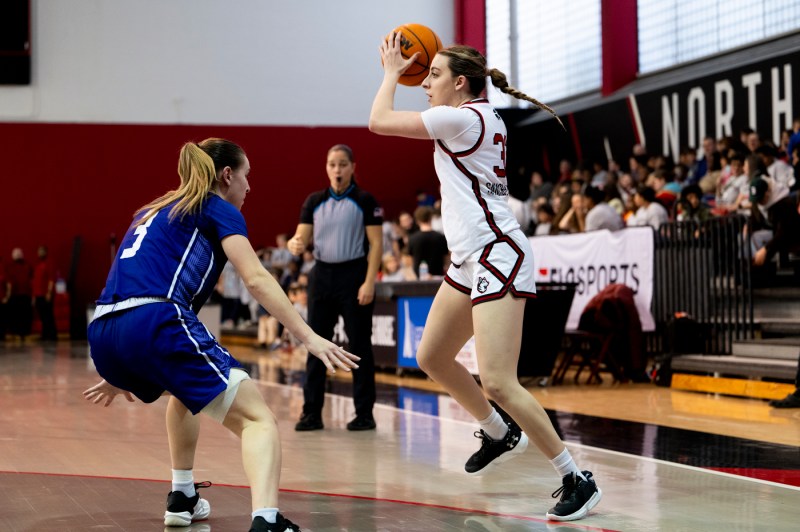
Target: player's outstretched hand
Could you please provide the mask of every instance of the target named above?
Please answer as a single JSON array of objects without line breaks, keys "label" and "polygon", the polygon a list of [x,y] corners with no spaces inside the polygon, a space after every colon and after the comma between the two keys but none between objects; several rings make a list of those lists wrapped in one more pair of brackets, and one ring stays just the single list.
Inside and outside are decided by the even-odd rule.
[{"label": "player's outstretched hand", "polygon": [[335,366],[346,371],[350,371],[354,368],[358,368],[357,362],[361,358],[349,352],[341,347],[315,334],[309,341],[304,344],[309,353],[320,359],[331,373],[335,373]]},{"label": "player's outstretched hand", "polygon": [[110,384],[104,379],[101,382],[89,388],[83,392],[84,399],[92,401],[95,405],[105,400],[103,406],[106,407],[110,405],[118,394],[123,394],[126,399],[130,402],[135,402],[130,392],[118,388]]}]

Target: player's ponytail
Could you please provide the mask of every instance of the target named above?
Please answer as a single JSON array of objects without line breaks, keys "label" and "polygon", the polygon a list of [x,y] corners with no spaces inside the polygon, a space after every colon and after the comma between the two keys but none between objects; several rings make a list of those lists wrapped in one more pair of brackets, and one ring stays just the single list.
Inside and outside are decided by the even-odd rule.
[{"label": "player's ponytail", "polygon": [[161,209],[175,202],[168,216],[172,220],[177,217],[183,218],[187,214],[191,214],[199,211],[208,195],[216,186],[217,173],[227,166],[236,169],[242,164],[244,157],[244,151],[236,144],[226,140],[217,138],[209,138],[200,143],[188,142],[182,148],[179,156],[178,171],[181,181],[179,188],[168,192],[160,197],[139,209],[136,214],[147,211],[146,215],[141,218],[138,223],[143,223]]},{"label": "player's ponytail", "polygon": [[509,85],[506,75],[501,71],[495,68],[488,70],[486,74],[490,77],[492,84],[502,92],[516,98],[531,102],[538,107],[548,112],[557,120],[564,130],[567,130],[560,118],[552,108],[547,105]]}]

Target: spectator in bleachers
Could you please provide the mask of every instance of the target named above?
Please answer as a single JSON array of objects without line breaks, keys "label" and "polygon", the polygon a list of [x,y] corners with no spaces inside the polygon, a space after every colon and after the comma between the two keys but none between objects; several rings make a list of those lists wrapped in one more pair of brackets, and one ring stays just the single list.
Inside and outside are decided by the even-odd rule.
[{"label": "spectator in bleachers", "polygon": [[747,148],[747,141],[750,134],[756,132],[752,128],[748,127],[743,127],[739,132],[738,138],[740,143],[749,151],[749,148]]},{"label": "spectator in bleachers", "polygon": [[384,253],[390,252],[394,252],[397,246],[397,240],[399,236],[396,220],[385,219],[382,225],[382,249]]},{"label": "spectator in bleachers", "polygon": [[777,158],[788,164],[790,163],[790,158],[789,156],[790,152],[788,148],[793,134],[793,129],[783,129],[781,133],[779,146],[777,148]]},{"label": "spectator in bleachers", "polygon": [[750,196],[750,185],[757,177],[764,177],[768,178],[762,158],[753,152],[745,157],[744,161],[743,170],[747,178],[747,187],[744,191],[744,198],[741,199],[740,203],[740,207],[748,210],[749,211],[751,207]]},{"label": "spectator in bleachers", "polygon": [[717,159],[718,155],[716,141],[713,137],[707,136],[702,140],[702,149],[703,155],[697,162],[696,171],[693,177],[693,182],[688,184],[697,183],[719,163]]},{"label": "spectator in bleachers", "polygon": [[57,333],[54,312],[55,280],[55,273],[53,265],[48,256],[48,251],[46,246],[39,246],[37,251],[38,255],[38,262],[34,268],[32,284],[35,308],[41,324],[41,340],[52,341],[57,340]]},{"label": "spectator in bleachers", "polygon": [[604,196],[604,201],[615,210],[624,224],[624,218],[628,209],[626,205],[623,201],[618,186],[618,174],[615,172],[610,172],[606,184],[602,189]]},{"label": "spectator in bleachers", "polygon": [[417,277],[408,275],[409,270],[413,276],[413,269],[402,269],[398,258],[393,253],[390,252],[383,254],[381,270],[378,279],[381,282],[395,282],[415,280]]},{"label": "spectator in bleachers", "polygon": [[568,182],[572,179],[573,171],[573,167],[571,162],[567,159],[562,159],[559,164],[559,172],[554,182],[559,183]]},{"label": "spectator in bleachers", "polygon": [[[800,215],[796,199],[789,194],[788,188],[768,178],[756,177],[750,184],[750,193],[752,228],[754,232],[753,244],[756,250],[753,256],[753,265],[762,266],[772,259],[776,254],[783,252],[800,252]],[[773,235],[764,242],[758,242],[755,238],[755,232],[761,229],[770,229]]]},{"label": "spectator in bleachers", "polygon": [[433,230],[431,224],[433,213],[432,207],[421,206],[414,211],[414,219],[420,230],[410,236],[408,242],[408,251],[413,259],[413,268],[416,275],[420,278],[420,264],[423,262],[427,263],[429,276],[444,276],[446,270],[449,265],[447,240],[443,234]]},{"label": "spectator in bleachers", "polygon": [[571,194],[580,194],[587,182],[587,181],[582,174],[582,171],[578,170],[574,170],[572,179],[569,182],[569,186]]},{"label": "spectator in bleachers", "polygon": [[[800,117],[796,117],[793,121],[792,133],[789,139],[786,149],[788,156],[788,161],[791,165],[792,158],[792,154],[795,147],[800,146]],[[795,176],[800,180],[800,175],[795,171]]]},{"label": "spectator in bleachers", "polygon": [[10,283],[7,279],[5,265],[0,256],[0,342],[4,342],[6,337],[8,314],[7,312],[8,300],[11,293],[11,287]]},{"label": "spectator in bleachers", "polygon": [[624,228],[624,224],[620,215],[615,209],[605,202],[605,193],[601,189],[591,186],[585,187],[581,196],[581,207],[578,213],[579,228],[585,232],[605,229],[615,231]]},{"label": "spectator in bleachers", "polygon": [[582,209],[582,199],[580,193],[570,193],[570,196],[562,196],[560,200],[560,210],[556,213],[551,230],[551,234],[568,234],[581,232],[578,218],[578,214]]},{"label": "spectator in bleachers", "polygon": [[288,293],[288,289],[291,284],[297,281],[300,271],[300,263],[294,259],[287,263],[286,267],[278,271],[280,271],[279,283],[286,293]]},{"label": "spectator in bleachers", "polygon": [[440,233],[444,234],[444,231],[441,213],[441,199],[439,198],[434,202],[433,209],[433,216],[431,221],[431,225],[434,230]]},{"label": "spectator in bleachers", "polygon": [[695,183],[700,180],[696,176],[698,163],[697,158],[697,154],[695,150],[685,145],[680,151],[678,164],[685,169],[685,175],[682,181],[687,184],[691,183]]},{"label": "spectator in bleachers", "polygon": [[591,185],[597,188],[602,188],[605,184],[608,175],[608,171],[602,162],[598,160],[594,160],[592,164],[593,175],[592,176],[590,182]]},{"label": "spectator in bleachers", "polygon": [[299,274],[308,274],[313,268],[316,262],[316,261],[313,255],[313,251],[311,248],[307,248],[302,255],[302,261],[300,267]]},{"label": "spectator in bleachers", "polygon": [[748,133],[745,142],[745,144],[750,153],[755,153],[757,149],[761,146],[762,142],[759,135],[756,131],[752,131]]},{"label": "spectator in bleachers", "polygon": [[534,231],[533,236],[541,236],[550,234],[552,224],[555,214],[552,207],[549,203],[544,203],[537,208],[537,222]]},{"label": "spectator in bleachers", "polygon": [[657,201],[664,206],[667,212],[671,212],[676,201],[680,194],[681,188],[678,184],[673,181],[672,174],[668,169],[662,167],[655,170],[648,178],[645,184],[650,187],[655,191]]},{"label": "spectator in bleachers", "polygon": [[397,236],[394,248],[394,253],[398,255],[407,249],[408,242],[408,238],[419,229],[414,220],[413,216],[405,210],[398,215],[396,227]]},{"label": "spectator in bleachers", "polygon": [[729,173],[726,177],[720,179],[715,197],[715,208],[721,214],[735,211],[739,209],[743,201],[748,197],[749,191],[749,181],[748,176],[744,171],[744,165],[745,157],[740,153],[732,152],[728,155]]},{"label": "spectator in bleachers", "polygon": [[627,226],[642,226],[649,225],[657,230],[664,223],[669,222],[669,215],[665,207],[656,201],[655,191],[652,188],[645,185],[640,185],[637,189],[634,199],[634,203],[637,209],[633,215],[627,221]]},{"label": "spectator in bleachers", "polygon": [[[280,324],[276,318],[268,313],[260,304],[256,311],[257,332],[256,347],[263,349],[268,349],[273,350],[279,348],[279,332]],[[278,281],[278,277],[274,270],[268,270],[275,280]]]},{"label": "spectator in bleachers", "polygon": [[710,208],[702,200],[703,196],[703,192],[699,185],[689,185],[681,191],[680,199],[677,206],[677,210],[676,221],[685,222],[691,221],[699,223],[705,222],[713,217]]},{"label": "spectator in bleachers", "polygon": [[432,207],[437,199],[434,196],[424,191],[425,190],[418,189],[416,195],[416,203],[417,207],[421,206],[425,206]]},{"label": "spectator in bleachers", "polygon": [[33,292],[32,288],[33,268],[24,258],[24,254],[21,248],[14,248],[11,255],[12,261],[7,268],[7,277],[10,284],[10,296],[8,300],[9,332],[13,335],[19,336],[22,341],[30,334],[31,330],[33,314]]},{"label": "spectator in bleachers", "polygon": [[530,194],[528,199],[536,205],[542,198],[548,202],[554,188],[552,183],[544,180],[542,173],[538,171],[532,171],[530,178]]},{"label": "spectator in bleachers", "polygon": [[[287,296],[292,303],[294,308],[306,322],[308,320],[308,300],[307,285],[296,281],[288,287]],[[293,349],[298,348],[304,348],[302,343],[289,330],[284,328],[282,335],[284,341],[287,346]]]},{"label": "spectator in bleachers", "polygon": [[221,310],[221,328],[235,328],[237,324],[238,320],[241,302],[240,293],[240,278],[235,268],[231,262],[227,262],[223,268],[218,281],[217,290],[222,295]]},{"label": "spectator in bleachers", "polygon": [[769,177],[774,181],[782,184],[791,190],[795,190],[796,180],[793,167],[777,157],[777,151],[775,147],[770,144],[765,143],[756,149],[756,153],[760,156]]},{"label": "spectator in bleachers", "polygon": [[652,170],[648,165],[648,157],[645,155],[637,155],[631,157],[629,161],[629,170],[634,182],[637,184],[642,183],[645,181]]},{"label": "spectator in bleachers", "polygon": [[633,206],[633,197],[636,192],[636,184],[633,177],[630,173],[625,172],[625,173],[620,174],[617,183],[617,189],[623,204],[628,208]]},{"label": "spectator in bleachers", "polygon": [[271,249],[271,266],[276,269],[285,269],[289,263],[293,261],[294,257],[288,249],[287,247],[288,237],[284,232],[275,236],[276,246]]}]

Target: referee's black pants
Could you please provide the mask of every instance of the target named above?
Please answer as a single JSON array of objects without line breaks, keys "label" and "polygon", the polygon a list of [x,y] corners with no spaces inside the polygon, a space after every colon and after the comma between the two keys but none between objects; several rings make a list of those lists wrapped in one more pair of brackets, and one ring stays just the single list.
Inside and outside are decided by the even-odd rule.
[{"label": "referee's black pants", "polygon": [[[375,383],[375,367],[371,341],[374,301],[368,305],[358,305],[358,291],[366,276],[367,262],[366,257],[356,260],[333,264],[317,261],[309,276],[308,299],[308,323],[315,332],[324,338],[331,340],[339,315],[343,316],[345,332],[349,340],[349,351],[361,358],[358,369],[353,370],[353,397],[357,416],[371,417],[376,396]],[[303,413],[321,415],[325,396],[326,366],[316,357],[310,354],[307,361]]]}]

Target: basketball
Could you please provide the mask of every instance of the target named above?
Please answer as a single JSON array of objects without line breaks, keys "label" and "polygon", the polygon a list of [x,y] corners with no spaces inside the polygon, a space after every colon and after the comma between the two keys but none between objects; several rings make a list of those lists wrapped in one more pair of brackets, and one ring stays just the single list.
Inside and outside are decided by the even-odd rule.
[{"label": "basketball", "polygon": [[408,86],[419,86],[428,75],[431,62],[436,53],[443,48],[441,40],[433,30],[424,25],[411,23],[398,26],[389,34],[389,39],[393,33],[401,32],[401,53],[404,58],[409,58],[419,51],[420,54],[415,61],[403,74],[399,79],[399,83]]}]

